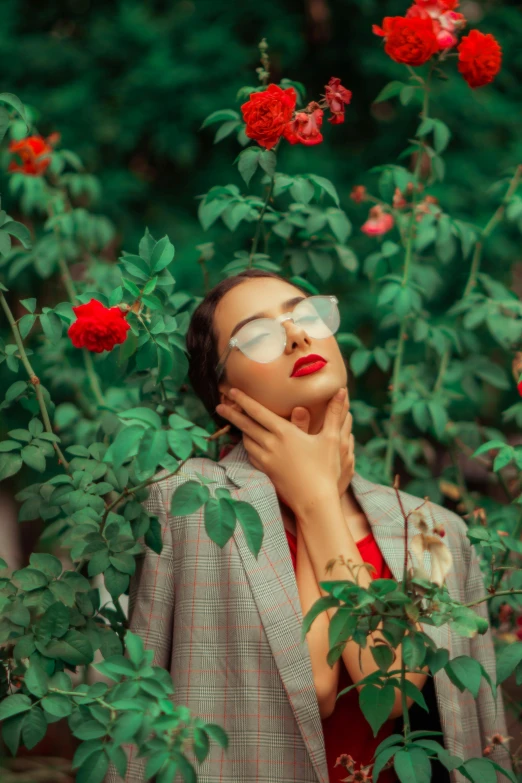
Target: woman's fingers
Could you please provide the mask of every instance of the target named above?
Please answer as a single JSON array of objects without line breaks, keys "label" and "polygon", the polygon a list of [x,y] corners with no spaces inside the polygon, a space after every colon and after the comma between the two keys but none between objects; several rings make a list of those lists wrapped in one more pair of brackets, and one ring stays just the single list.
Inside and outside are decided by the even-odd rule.
[{"label": "woman's fingers", "polygon": [[252,419],[268,431],[277,434],[281,431],[281,427],[288,423],[281,417],[274,413],[239,389],[235,389],[235,394],[230,390],[229,394],[248,415]]},{"label": "woman's fingers", "polygon": [[227,419],[241,430],[245,434],[249,436],[260,445],[264,444],[264,439],[267,433],[265,429],[243,413],[235,409],[228,405],[221,404],[216,407],[216,412],[222,417]]}]

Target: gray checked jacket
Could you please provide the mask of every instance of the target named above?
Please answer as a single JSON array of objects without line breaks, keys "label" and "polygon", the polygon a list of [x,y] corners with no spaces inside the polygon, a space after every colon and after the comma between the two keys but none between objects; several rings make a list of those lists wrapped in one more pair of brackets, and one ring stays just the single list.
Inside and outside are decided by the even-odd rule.
[{"label": "gray checked jacket", "polygon": [[[160,556],[149,549],[139,558],[130,593],[130,629],[141,636],[147,648],[154,650],[154,663],[170,671],[175,686],[174,703],[188,706],[194,715],[224,727],[230,741],[226,751],[212,741],[208,757],[200,765],[191,750],[186,754],[195,767],[199,783],[329,783],[324,741],[307,642],[300,643],[303,618],[295,575],[275,488],[267,475],[252,466],[242,440],[222,459],[192,458],[182,467],[183,477],[177,475],[152,486],[145,508],[158,516],[162,527],[163,550]],[[498,689],[496,701],[484,680],[476,699],[467,691],[461,693],[442,670],[435,675],[434,683],[446,750],[463,758],[480,757],[492,733],[507,735],[502,697]],[[222,549],[205,532],[203,508],[186,516],[172,517],[169,512],[172,493],[189,478],[197,479],[195,471],[217,482],[209,488],[227,487],[234,498],[254,505],[264,526],[263,544],[257,560],[250,552],[240,525]],[[367,516],[378,545],[395,579],[401,580],[404,560],[404,522],[394,489],[368,481],[356,472],[351,483],[356,497]],[[453,567],[445,582],[451,596],[464,603],[484,595],[484,582],[477,556],[466,535],[466,525],[458,515],[434,503],[428,524],[444,524],[445,540],[453,555]],[[477,659],[496,682],[495,659],[491,631],[470,639],[458,635],[446,625],[438,628],[426,625],[422,629],[453,657],[465,654]],[[143,782],[145,764],[134,748],[126,748],[129,758],[126,783]],[[511,769],[507,751],[499,745],[490,758]],[[400,492],[406,513],[423,502],[408,493]],[[106,776],[106,783],[122,781],[112,766]],[[488,618],[487,601],[475,607],[479,615]],[[450,773],[452,783],[463,783],[466,779],[456,771]],[[430,570],[430,555],[426,551],[424,567]],[[408,541],[418,531],[410,524]],[[498,772],[498,781],[508,780]]]}]

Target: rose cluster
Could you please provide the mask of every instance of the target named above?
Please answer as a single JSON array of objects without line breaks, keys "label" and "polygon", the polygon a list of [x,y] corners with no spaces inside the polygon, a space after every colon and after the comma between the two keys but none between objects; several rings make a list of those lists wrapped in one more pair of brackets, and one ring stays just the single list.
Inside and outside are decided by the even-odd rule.
[{"label": "rose cluster", "polygon": [[345,118],[345,105],[350,103],[352,95],[351,91],[345,88],[337,77],[332,77],[326,86],[324,98],[321,102],[311,101],[303,110],[295,111],[297,96],[295,89],[291,87],[284,89],[271,83],[266,90],[253,92],[241,108],[246,127],[245,134],[267,149],[272,149],[283,136],[291,144],[299,143],[308,146],[321,143],[323,139],[321,128],[325,108],[329,109],[331,115],[327,120],[333,124],[341,124]]},{"label": "rose cluster", "polygon": [[8,171],[13,172],[19,172],[31,176],[40,176],[46,171],[51,162],[51,154],[55,145],[60,141],[61,134],[56,132],[51,134],[45,139],[38,135],[32,135],[18,141],[14,140],[10,142],[9,147],[10,152],[19,156],[21,163],[13,161],[8,165]]},{"label": "rose cluster", "polygon": [[467,24],[465,17],[457,11],[459,0],[415,0],[414,4],[408,9],[405,16],[385,17],[381,26],[373,25],[373,33],[385,38],[385,51],[394,61],[415,67],[422,65],[436,55],[442,56],[457,45],[458,54],[458,69],[470,87],[475,88],[491,83],[500,70],[502,58],[502,50],[494,36],[473,30],[459,41],[457,35]]}]

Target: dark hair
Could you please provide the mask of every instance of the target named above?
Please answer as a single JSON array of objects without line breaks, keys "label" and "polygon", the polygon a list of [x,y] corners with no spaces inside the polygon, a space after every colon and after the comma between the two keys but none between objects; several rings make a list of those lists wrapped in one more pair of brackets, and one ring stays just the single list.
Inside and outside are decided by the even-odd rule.
[{"label": "dark hair", "polygon": [[[186,337],[186,344],[189,355],[188,378],[196,395],[202,402],[208,413],[219,428],[230,424],[229,435],[241,438],[242,434],[240,430],[214,411],[220,401],[217,378],[215,368],[218,362],[217,341],[214,326],[214,315],[218,303],[227,292],[244,281],[253,278],[275,278],[289,283],[309,297],[310,293],[300,286],[275,273],[253,268],[224,279],[208,292],[192,314]],[[222,378],[226,380],[226,365]]]}]

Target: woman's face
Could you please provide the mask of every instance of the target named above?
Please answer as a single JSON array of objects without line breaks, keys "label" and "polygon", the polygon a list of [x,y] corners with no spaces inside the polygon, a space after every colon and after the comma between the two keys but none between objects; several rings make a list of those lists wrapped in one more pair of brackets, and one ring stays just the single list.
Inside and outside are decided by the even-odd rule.
[{"label": "woman's face", "polygon": [[[347,387],[347,370],[335,336],[318,339],[309,336],[301,326],[295,326],[291,320],[285,320],[282,325],[285,329],[287,337],[286,346],[281,356],[269,363],[260,363],[248,358],[237,348],[231,351],[226,362],[226,381],[223,373],[218,386],[221,402],[240,409],[239,405],[228,397],[229,388],[238,388],[276,414],[289,420],[294,407],[299,406],[307,408],[311,415],[309,432],[315,434],[321,430],[328,402],[340,387]],[[214,316],[214,329],[217,339],[218,357],[222,355],[237,323],[257,313],[261,317],[276,317],[293,308],[283,308],[284,301],[298,295],[307,298],[304,293],[288,282],[272,278],[254,278],[239,284],[225,294],[218,304]],[[326,360],[326,364],[318,371],[300,376],[292,376],[293,368],[297,359],[312,353],[318,354]]]}]

